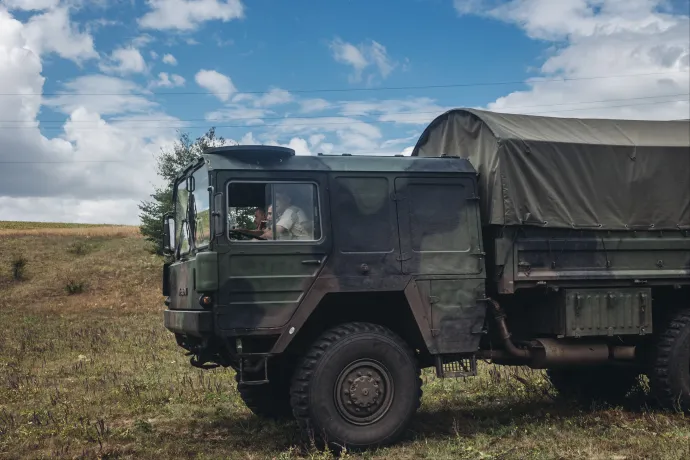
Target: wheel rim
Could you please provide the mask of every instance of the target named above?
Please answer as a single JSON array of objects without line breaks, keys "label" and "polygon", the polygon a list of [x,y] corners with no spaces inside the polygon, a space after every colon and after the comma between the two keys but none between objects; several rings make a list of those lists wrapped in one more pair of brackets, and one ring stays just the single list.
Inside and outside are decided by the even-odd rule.
[{"label": "wheel rim", "polygon": [[336,382],[334,398],[339,412],[344,419],[355,425],[370,425],[381,419],[388,411],[393,400],[394,388],[390,374],[386,368],[379,362],[368,359],[362,359],[349,364],[340,374]]}]

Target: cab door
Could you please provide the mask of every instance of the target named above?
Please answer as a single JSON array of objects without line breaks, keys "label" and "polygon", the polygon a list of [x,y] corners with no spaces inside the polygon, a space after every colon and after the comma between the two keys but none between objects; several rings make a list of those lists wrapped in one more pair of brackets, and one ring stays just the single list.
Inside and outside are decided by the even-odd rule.
[{"label": "cab door", "polygon": [[470,176],[449,177],[397,177],[395,183],[402,265],[402,271],[414,278],[424,301],[429,307],[432,333],[437,351],[442,354],[471,353],[477,349],[482,332],[486,312],[485,299],[485,278],[476,183]]},{"label": "cab door", "polygon": [[[329,227],[328,207],[325,175],[313,173],[296,173],[288,175],[271,174],[270,179],[258,173],[253,177],[243,176],[241,180],[228,180],[225,185],[226,204],[229,213],[245,212],[244,217],[231,219],[237,227],[233,230],[228,223],[225,237],[228,241],[225,251],[219,255],[219,296],[216,309],[216,325],[219,330],[258,329],[280,328],[288,322],[324,266],[331,244],[325,229]],[[284,209],[272,210],[275,216],[269,228],[276,228],[278,223],[302,221],[300,227],[287,237],[278,237],[262,240],[241,235],[248,222],[247,213],[260,206],[266,213],[276,200],[276,196],[291,195],[289,212],[292,218],[286,218]]]}]

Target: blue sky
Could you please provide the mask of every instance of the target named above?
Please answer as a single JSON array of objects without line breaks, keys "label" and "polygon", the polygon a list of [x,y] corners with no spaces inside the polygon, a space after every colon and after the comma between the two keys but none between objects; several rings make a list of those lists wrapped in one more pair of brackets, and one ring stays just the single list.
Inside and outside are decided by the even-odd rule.
[{"label": "blue sky", "polygon": [[231,142],[289,145],[299,153],[333,152],[390,154],[407,153],[430,120],[449,108],[468,106],[493,110],[561,116],[660,119],[689,117],[690,31],[687,0],[402,0],[398,1],[162,0],[0,0],[0,218],[17,219],[137,223],[137,203],[146,197],[156,181],[155,156],[175,140],[179,128],[196,137],[212,126]]},{"label": "blue sky", "polygon": [[[211,95],[178,93],[206,91],[195,82],[195,75],[201,68],[228,75],[237,91],[267,91],[276,88],[312,91],[322,89],[366,89],[370,91],[298,93],[292,103],[280,106],[285,112],[298,115],[300,100],[322,98],[333,102],[433,98],[443,107],[483,105],[508,92],[524,88],[523,84],[453,88],[427,88],[411,90],[388,90],[380,88],[455,84],[459,82],[492,82],[521,81],[536,74],[542,55],[550,45],[529,39],[518,27],[488,18],[472,16],[459,17],[452,2],[435,0],[398,2],[372,2],[366,1],[318,2],[304,1],[259,1],[243,4],[243,17],[232,21],[213,20],[193,29],[153,30],[147,27],[133,28],[131,24],[151,10],[144,2],[119,2],[117,9],[94,5],[76,11],[72,19],[91,28],[95,49],[106,56],[124,46],[133,46],[146,62],[146,71],[129,75],[129,80],[145,87],[161,72],[185,78],[185,86],[150,88],[158,94],[152,99],[164,107],[166,113],[182,120],[203,120],[205,115],[223,107],[223,102]],[[44,84],[44,93],[63,92],[66,83],[81,75],[98,74],[103,62],[93,59],[79,63],[53,58],[44,63],[44,73],[50,76]],[[334,42],[358,46],[364,55],[374,42],[382,45],[389,70],[380,70],[375,63],[368,64],[357,79],[354,67],[334,58]],[[63,121],[69,116],[46,107],[38,118],[42,121],[45,135],[49,136],[62,127],[55,120]],[[203,121],[184,121],[189,131],[200,135],[207,123]],[[241,136],[245,129],[223,127],[218,130],[230,136]],[[310,115],[339,115],[339,110],[323,110]],[[167,53],[174,56],[175,66],[162,60]],[[383,126],[392,136],[400,130]],[[219,126],[239,124],[228,119]],[[437,108],[430,104],[424,112],[432,112]],[[437,113],[418,117],[425,121]],[[252,132],[259,134],[262,129],[254,128]]]}]

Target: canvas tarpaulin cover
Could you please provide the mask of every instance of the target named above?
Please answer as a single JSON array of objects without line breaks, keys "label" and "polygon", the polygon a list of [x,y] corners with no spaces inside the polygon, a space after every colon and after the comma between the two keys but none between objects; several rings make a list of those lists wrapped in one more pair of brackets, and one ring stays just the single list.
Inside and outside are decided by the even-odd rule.
[{"label": "canvas tarpaulin cover", "polygon": [[455,109],[447,112],[432,121],[422,134],[412,152],[413,156],[459,156],[468,159],[478,171],[483,223],[497,225],[536,225],[545,227],[619,230],[632,229],[690,229],[690,121],[651,121],[559,118],[498,113],[469,109]]}]

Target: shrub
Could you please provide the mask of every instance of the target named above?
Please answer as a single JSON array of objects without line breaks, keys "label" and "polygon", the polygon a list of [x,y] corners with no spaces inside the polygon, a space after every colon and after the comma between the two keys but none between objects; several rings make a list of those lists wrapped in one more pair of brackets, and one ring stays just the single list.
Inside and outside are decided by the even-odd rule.
[{"label": "shrub", "polygon": [[27,263],[27,259],[20,255],[13,257],[11,262],[12,272],[13,279],[18,281],[24,278],[24,270]]},{"label": "shrub", "polygon": [[80,240],[72,243],[68,246],[67,250],[71,253],[77,255],[84,255],[88,253],[91,249],[90,245],[85,242]]},{"label": "shrub", "polygon": [[66,284],[65,289],[69,295],[79,294],[83,292],[84,292],[86,283],[82,281],[69,280]]}]

